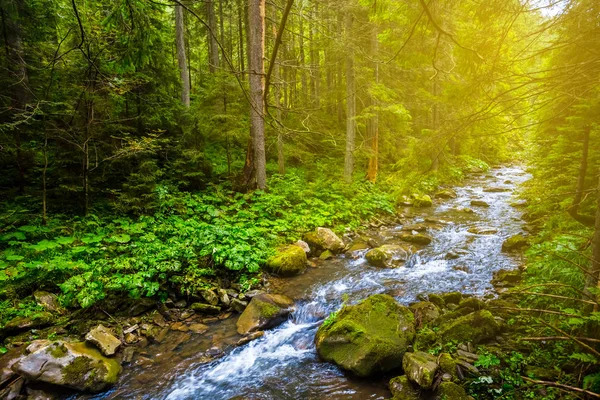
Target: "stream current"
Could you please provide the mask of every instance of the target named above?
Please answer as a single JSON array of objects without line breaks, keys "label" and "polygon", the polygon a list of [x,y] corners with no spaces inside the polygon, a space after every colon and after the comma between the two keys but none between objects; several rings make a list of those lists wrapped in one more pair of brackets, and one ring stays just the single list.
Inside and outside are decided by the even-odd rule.
[{"label": "stream current", "polygon": [[[319,360],[313,342],[316,331],[324,318],[341,306],[344,298],[351,304],[375,293],[386,293],[395,297],[400,303],[409,304],[421,293],[439,293],[457,291],[478,296],[493,295],[491,281],[494,271],[516,268],[520,260],[501,251],[502,242],[508,237],[522,231],[521,210],[510,205],[515,201],[514,190],[529,177],[520,167],[503,167],[468,179],[463,187],[456,187],[456,199],[439,200],[429,209],[407,209],[406,224],[424,224],[433,240],[431,244],[418,248],[403,267],[392,269],[381,269],[368,266],[363,252],[340,256],[327,261],[318,261],[317,268],[309,268],[305,274],[281,281],[277,289],[277,281],[271,291],[285,294],[297,300],[296,309],[285,323],[265,333],[263,337],[229,351],[222,357],[207,363],[194,358],[194,348],[207,344],[195,341],[183,344],[176,357],[145,373],[145,379],[136,380],[133,372],[123,377],[119,385],[110,392],[93,398],[100,399],[146,399],[179,400],[203,399],[212,400],[243,399],[248,400],[337,399],[382,399],[391,397],[386,384],[391,376],[382,376],[364,380],[351,377],[333,365]],[[397,237],[403,225],[372,229],[368,234],[382,244],[399,242]],[[223,330],[234,331],[235,317],[220,323]],[[497,233],[478,234],[468,232],[474,228],[489,228]],[[486,201],[490,207],[476,207],[469,205],[473,199]],[[474,212],[465,212],[464,208],[470,208]],[[163,354],[156,353],[158,361]]]}]

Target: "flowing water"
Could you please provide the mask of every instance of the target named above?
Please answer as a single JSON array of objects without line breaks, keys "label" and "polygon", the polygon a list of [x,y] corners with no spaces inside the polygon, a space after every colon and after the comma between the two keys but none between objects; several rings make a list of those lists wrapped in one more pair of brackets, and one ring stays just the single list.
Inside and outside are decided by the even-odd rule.
[{"label": "flowing water", "polygon": [[[456,188],[457,198],[438,202],[430,209],[406,209],[414,214],[406,217],[406,224],[424,223],[434,241],[414,253],[404,267],[393,269],[380,269],[369,266],[361,253],[352,257],[343,255],[328,261],[319,261],[316,269],[310,269],[303,275],[273,283],[276,288],[297,300],[296,309],[288,321],[247,345],[235,348],[216,360],[204,364],[196,354],[200,348],[211,346],[202,339],[189,341],[174,349],[164,348],[152,356],[159,366],[144,372],[142,366],[125,376],[117,388],[97,398],[112,399],[122,398],[178,400],[197,399],[224,400],[233,398],[270,400],[303,399],[383,399],[390,396],[386,386],[388,375],[362,380],[346,375],[336,367],[318,360],[313,342],[316,330],[325,317],[340,307],[344,297],[349,304],[376,293],[388,293],[404,304],[414,301],[418,294],[455,291],[481,296],[492,295],[490,281],[495,270],[517,268],[519,260],[500,251],[504,239],[521,231],[520,210],[510,205],[515,199],[512,192],[529,177],[518,167],[504,167],[471,179],[462,187]],[[381,243],[396,243],[402,225],[374,230],[368,234]],[[233,340],[235,318],[220,323],[222,341]],[[467,231],[474,227],[498,229],[495,234],[474,234]],[[472,199],[481,199],[488,203],[490,207],[471,207]],[[507,191],[486,192],[489,187]],[[473,213],[464,212],[464,207],[473,209]],[[159,362],[163,356],[168,356],[167,362]]]}]

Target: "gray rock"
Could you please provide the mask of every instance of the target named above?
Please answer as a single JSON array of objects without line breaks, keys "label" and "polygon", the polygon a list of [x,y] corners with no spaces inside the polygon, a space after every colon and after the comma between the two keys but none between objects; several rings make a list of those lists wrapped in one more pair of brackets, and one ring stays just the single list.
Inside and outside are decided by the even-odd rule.
[{"label": "gray rock", "polygon": [[248,302],[237,299],[233,299],[231,302],[231,306],[236,312],[241,313],[244,311],[248,304]]},{"label": "gray rock", "polygon": [[116,360],[104,357],[100,352],[82,342],[70,343],[58,341],[49,344],[44,340],[40,348],[22,358],[12,367],[15,372],[29,380],[36,382],[44,382],[56,385],[68,387],[80,391],[99,392],[116,383],[121,367]]},{"label": "gray rock", "polygon": [[436,361],[436,357],[424,352],[407,353],[404,354],[402,364],[403,370],[409,380],[417,384],[422,388],[427,389],[431,388],[438,368],[438,365]]},{"label": "gray rock", "polygon": [[117,350],[121,345],[121,341],[113,335],[113,333],[107,328],[102,325],[98,325],[87,333],[85,337],[86,340],[94,345],[99,348],[102,353],[106,356],[111,356],[115,354]]},{"label": "gray rock", "polygon": [[33,295],[36,302],[47,310],[47,311],[54,312],[61,314],[65,314],[65,309],[59,304],[58,299],[56,295],[52,293],[44,291],[36,291]]}]

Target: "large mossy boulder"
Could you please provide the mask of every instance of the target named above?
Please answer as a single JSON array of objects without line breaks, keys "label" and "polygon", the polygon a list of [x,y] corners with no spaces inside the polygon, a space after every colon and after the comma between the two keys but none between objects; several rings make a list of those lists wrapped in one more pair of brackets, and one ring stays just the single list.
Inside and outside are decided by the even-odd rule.
[{"label": "large mossy boulder", "polygon": [[371,250],[365,254],[365,259],[372,265],[381,268],[396,268],[404,264],[408,259],[412,251],[409,246],[396,245],[388,244],[389,245],[384,245]]},{"label": "large mossy boulder", "polygon": [[320,227],[313,231],[306,233],[302,239],[310,246],[310,248],[319,254],[323,251],[328,250],[334,253],[339,253],[343,251],[345,247],[344,243],[331,229]]},{"label": "large mossy boulder", "polygon": [[439,328],[438,334],[444,342],[454,341],[460,343],[472,342],[473,343],[479,343],[493,338],[500,332],[500,327],[498,323],[490,312],[486,310],[482,310],[471,313],[464,316],[453,319],[443,323]]},{"label": "large mossy boulder", "polygon": [[340,311],[326,319],[317,332],[315,339],[318,354],[323,360],[332,362],[344,369],[362,377],[369,376],[377,372],[385,372],[401,366],[402,362],[402,357],[414,339],[415,331],[414,317],[411,311],[398,303],[390,295],[376,294],[355,305],[343,307]]},{"label": "large mossy boulder", "polygon": [[236,324],[237,332],[241,335],[245,335],[252,332],[259,331],[272,328],[278,325],[284,321],[292,311],[293,300],[283,295],[273,294],[263,294],[265,293],[254,296],[248,305],[241,314]]},{"label": "large mossy boulder", "polygon": [[301,273],[306,269],[307,258],[305,250],[301,247],[297,245],[290,245],[278,249],[277,254],[267,260],[265,267],[268,271],[283,276],[293,276]]},{"label": "large mossy boulder", "polygon": [[530,245],[529,244],[529,240],[524,236],[519,234],[510,237],[505,240],[502,245],[502,251],[507,252],[514,252],[519,251]]},{"label": "large mossy boulder", "polygon": [[34,350],[14,364],[12,368],[16,373],[34,382],[42,382],[88,392],[100,392],[117,382],[118,376],[121,371],[121,365],[114,359],[106,358],[97,350],[81,342],[71,343],[60,341],[53,342],[39,341],[33,343],[27,348]]},{"label": "large mossy boulder", "polygon": [[404,375],[393,378],[389,382],[389,388],[393,396],[391,400],[419,400],[420,396],[417,390],[405,375]]},{"label": "large mossy boulder", "polygon": [[432,387],[435,376],[438,369],[438,365],[436,361],[436,357],[430,354],[420,351],[410,353],[405,353],[403,358],[402,365],[403,370],[408,379],[424,389],[428,389]]}]

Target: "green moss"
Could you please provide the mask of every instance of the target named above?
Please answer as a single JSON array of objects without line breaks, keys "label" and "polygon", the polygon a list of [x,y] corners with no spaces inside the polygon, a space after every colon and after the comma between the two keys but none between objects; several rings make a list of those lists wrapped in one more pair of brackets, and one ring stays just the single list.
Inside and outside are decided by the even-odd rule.
[{"label": "green moss", "polygon": [[260,315],[264,318],[269,319],[275,316],[281,311],[281,307],[278,306],[268,302],[262,301],[256,306],[259,310]]},{"label": "green moss", "polygon": [[480,310],[485,309],[485,303],[481,300],[479,299],[474,297],[470,297],[462,300],[459,305],[459,308],[470,308],[476,311]]},{"label": "green moss", "polygon": [[390,380],[389,384],[389,388],[393,396],[392,400],[417,400],[420,398],[418,392],[412,384],[405,375],[401,375]]},{"label": "green moss", "polygon": [[429,294],[428,296],[428,300],[433,303],[440,308],[444,308],[445,306],[445,302],[443,298],[439,295],[435,294]]},{"label": "green moss", "polygon": [[489,311],[485,310],[475,312],[447,322],[440,326],[439,334],[443,341],[468,342],[478,343],[495,337],[499,330],[499,326],[494,317]]},{"label": "green moss", "polygon": [[373,295],[356,305],[343,307],[327,324],[323,324],[317,332],[315,339],[319,355],[325,360],[333,362],[345,369],[351,371],[359,376],[367,376],[376,371],[386,371],[400,366],[402,356],[414,338],[414,317],[408,309],[398,304],[392,297],[385,295]]},{"label": "green moss", "polygon": [[451,293],[446,293],[442,295],[442,297],[446,305],[449,304],[459,304],[462,299],[462,294],[459,292],[449,292]]},{"label": "green moss", "polygon": [[428,389],[433,385],[434,378],[438,368],[436,357],[424,352],[418,351],[411,353],[405,353],[402,365],[404,372],[409,379],[419,385],[421,388]]},{"label": "green moss", "polygon": [[446,353],[441,353],[438,358],[438,363],[442,371],[451,375],[453,380],[457,380],[459,378],[457,369],[457,365],[455,361],[450,354]]},{"label": "green moss", "polygon": [[67,355],[68,353],[66,346],[63,343],[57,342],[48,347],[47,351],[55,358],[61,358]]},{"label": "green moss", "polygon": [[439,385],[436,393],[439,398],[445,400],[465,400],[468,398],[463,387],[459,385],[452,382],[444,382]]},{"label": "green moss", "polygon": [[420,351],[426,351],[432,347],[436,343],[437,339],[436,333],[432,330],[428,328],[423,328],[417,333],[415,341],[413,346],[415,350]]},{"label": "green moss", "polygon": [[405,234],[400,235],[400,239],[401,239],[407,242],[419,244],[423,245],[427,245],[431,243],[432,239],[429,235],[421,234],[422,233],[414,234],[407,233]]},{"label": "green moss", "polygon": [[274,273],[285,276],[290,276],[298,274],[304,271],[306,265],[307,259],[305,251],[300,247],[296,245],[291,245],[279,249],[277,254],[267,260],[265,267],[268,270]]},{"label": "green moss", "polygon": [[430,207],[433,205],[433,201],[429,195],[425,195],[413,194],[412,197],[413,201],[412,202],[415,207]]}]

